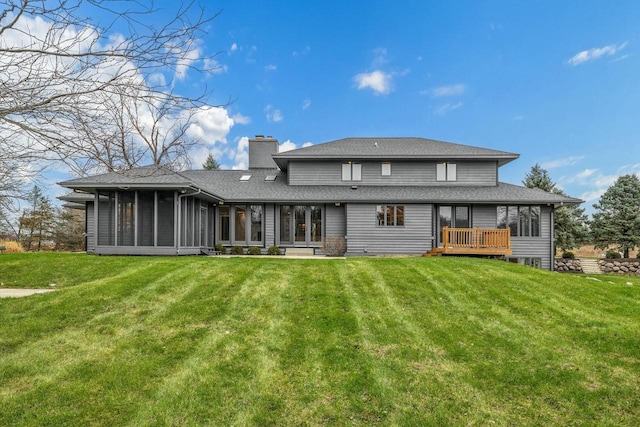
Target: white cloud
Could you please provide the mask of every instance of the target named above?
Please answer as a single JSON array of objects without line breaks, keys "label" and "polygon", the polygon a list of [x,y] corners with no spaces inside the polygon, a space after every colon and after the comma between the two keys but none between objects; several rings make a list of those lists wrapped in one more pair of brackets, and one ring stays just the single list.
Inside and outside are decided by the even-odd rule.
[{"label": "white cloud", "polygon": [[230,52],[234,52],[238,50],[238,46],[237,43],[234,42],[231,46],[230,48]]},{"label": "white cloud", "polygon": [[231,169],[238,170],[244,170],[248,169],[248,161],[249,163],[248,150],[249,138],[245,136],[237,140],[237,148],[235,151],[231,151],[230,155],[233,157],[234,163]]},{"label": "white cloud", "polygon": [[273,109],[271,105],[270,104],[265,107],[266,118],[268,122],[273,122],[277,123],[282,121],[284,118],[280,109]]},{"label": "white cloud", "polygon": [[374,59],[372,64],[373,68],[376,68],[388,63],[387,56],[387,49],[385,48],[377,48],[373,50],[374,55]]},{"label": "white cloud", "polygon": [[579,179],[583,179],[587,178],[597,172],[597,169],[585,169],[585,170],[577,174],[576,177]]},{"label": "white cloud", "polygon": [[599,48],[593,48],[588,50],[584,50],[578,53],[568,60],[568,63],[571,65],[576,66],[585,62],[595,60],[603,56],[610,56],[614,55],[618,52],[625,48],[628,42],[625,42],[617,46],[613,44],[609,45]]},{"label": "white cloud", "polygon": [[314,145],[310,142],[303,143],[301,147],[300,147],[295,143],[290,140],[287,140],[279,145],[279,152],[283,152],[290,151],[295,149],[308,147]]},{"label": "white cloud", "polygon": [[568,166],[573,165],[585,159],[585,156],[570,156],[558,159],[541,164],[540,166],[545,169],[551,169]]},{"label": "white cloud", "polygon": [[239,113],[237,113],[231,117],[234,120],[235,124],[245,125],[251,123],[251,118],[247,116],[245,116]]},{"label": "white cloud", "polygon": [[277,65],[273,64],[269,64],[265,66],[265,71],[276,71],[277,69]]},{"label": "white cloud", "polygon": [[310,99],[306,99],[303,101],[302,108],[304,110],[308,109],[311,105],[311,101]]},{"label": "white cloud", "polygon": [[226,65],[221,65],[216,59],[212,58],[206,58],[204,61],[204,68],[208,73],[213,74],[222,74],[228,71],[228,66]]},{"label": "white cloud", "polygon": [[421,92],[421,94],[429,94],[435,97],[441,97],[458,96],[463,94],[466,89],[464,84],[452,84],[454,85],[441,86],[425,91]]},{"label": "white cloud", "polygon": [[256,58],[255,60],[254,55],[256,53],[258,49],[257,46],[253,45],[249,48],[249,51],[246,57],[246,62],[252,64],[256,62]]},{"label": "white cloud", "polygon": [[293,150],[298,148],[297,145],[290,140],[287,140],[285,141],[279,145],[279,152],[285,152]]},{"label": "white cloud", "polygon": [[455,104],[448,103],[441,106],[434,111],[434,114],[437,115],[442,116],[463,106],[463,102],[459,102]]},{"label": "white cloud", "polygon": [[206,106],[201,108],[195,113],[194,122],[189,127],[186,134],[191,138],[197,139],[208,145],[213,145],[217,142],[226,143],[226,138],[229,133],[231,128],[234,124],[234,120],[228,116],[228,111],[221,107],[214,107]]},{"label": "white cloud", "polygon": [[176,46],[169,49],[174,51],[185,50],[182,58],[177,64],[175,72],[175,78],[178,80],[185,80],[188,69],[193,65],[193,63],[199,60],[202,52],[202,50],[199,46],[198,41],[190,40],[182,46]]},{"label": "white cloud", "polygon": [[307,45],[300,51],[295,51],[293,52],[293,56],[303,55],[307,55],[310,52],[311,48],[309,45]]},{"label": "white cloud", "polygon": [[356,75],[354,79],[358,86],[358,89],[364,89],[369,88],[373,90],[375,95],[384,94],[389,94],[392,90],[392,75],[379,70],[368,73],[361,73]]}]

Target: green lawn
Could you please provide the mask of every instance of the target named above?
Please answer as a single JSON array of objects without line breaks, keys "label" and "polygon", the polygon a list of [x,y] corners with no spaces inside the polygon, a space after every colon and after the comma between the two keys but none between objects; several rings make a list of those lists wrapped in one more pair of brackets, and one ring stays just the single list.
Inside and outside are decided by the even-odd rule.
[{"label": "green lawn", "polygon": [[582,275],[561,275],[497,261],[455,258],[356,258],[331,261],[200,257],[165,258],[88,256],[83,254],[0,254],[0,281],[4,286],[23,287],[57,285],[57,292],[16,299],[0,299],[0,425],[127,425],[131,426],[234,425],[637,425],[640,415],[640,279],[598,275],[599,282]]}]

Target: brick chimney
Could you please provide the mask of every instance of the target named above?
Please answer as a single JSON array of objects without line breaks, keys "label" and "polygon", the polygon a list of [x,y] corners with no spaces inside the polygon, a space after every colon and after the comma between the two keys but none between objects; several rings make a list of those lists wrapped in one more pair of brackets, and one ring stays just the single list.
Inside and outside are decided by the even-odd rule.
[{"label": "brick chimney", "polygon": [[272,138],[272,136],[256,135],[254,139],[249,139],[249,169],[275,169],[277,166],[272,157],[273,154],[277,154],[279,150],[279,143],[277,139]]}]

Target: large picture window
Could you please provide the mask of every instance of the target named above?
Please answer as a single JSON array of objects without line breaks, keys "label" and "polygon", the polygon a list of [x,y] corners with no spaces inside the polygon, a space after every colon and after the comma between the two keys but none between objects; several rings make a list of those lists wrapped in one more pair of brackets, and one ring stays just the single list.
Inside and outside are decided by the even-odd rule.
[{"label": "large picture window", "polygon": [[404,205],[379,205],[376,207],[377,225],[380,226],[404,226]]},{"label": "large picture window", "polygon": [[540,206],[517,206],[497,206],[497,228],[503,229],[509,228],[511,237],[540,237]]}]

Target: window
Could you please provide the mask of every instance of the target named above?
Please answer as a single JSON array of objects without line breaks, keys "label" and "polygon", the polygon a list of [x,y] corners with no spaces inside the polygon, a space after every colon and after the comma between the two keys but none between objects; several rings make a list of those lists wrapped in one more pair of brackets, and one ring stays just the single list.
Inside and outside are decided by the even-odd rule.
[{"label": "window", "polygon": [[250,180],[251,176],[250,174],[245,174],[240,177],[240,181],[245,181],[245,182]]},{"label": "window", "polygon": [[157,228],[158,232],[157,241],[158,246],[174,246],[174,216],[175,204],[174,193],[169,191],[159,191],[157,194],[158,199],[157,206],[158,223]]},{"label": "window", "polygon": [[535,268],[542,268],[542,265],[541,258],[537,258],[523,257],[518,258],[514,257],[511,257],[507,259],[509,262],[524,265]]},{"label": "window", "polygon": [[250,205],[251,215],[251,224],[250,237],[252,242],[262,242],[262,205]]},{"label": "window", "polygon": [[115,245],[115,218],[116,214],[115,201],[115,192],[100,192],[98,195],[98,245],[102,245],[111,246]]},{"label": "window", "polygon": [[292,244],[312,246],[317,246],[322,241],[323,235],[323,224],[322,220],[323,214],[323,210],[322,206],[297,206],[283,205],[279,207],[280,211],[280,215],[279,222],[280,226],[279,235],[279,244]]},{"label": "window", "polygon": [[137,233],[138,235],[137,242],[138,246],[154,246],[154,213],[155,195],[153,191],[138,191]]},{"label": "window", "polygon": [[540,206],[497,206],[497,228],[509,228],[511,237],[540,237]]},{"label": "window", "polygon": [[134,231],[135,195],[135,191],[128,191],[118,193],[118,209],[117,213],[118,217],[118,246],[134,246]]},{"label": "window", "polygon": [[318,206],[310,206],[311,233],[310,238],[312,242],[321,242],[322,238],[322,209]]},{"label": "window", "polygon": [[246,242],[246,206],[242,206],[238,205],[240,206],[235,206],[234,227],[235,225],[235,241],[240,242]]},{"label": "window", "polygon": [[291,233],[292,219],[291,220],[292,210],[290,205],[280,206],[280,243],[292,243]]},{"label": "window", "polygon": [[377,205],[376,209],[377,225],[380,226],[404,226],[404,206],[400,205]]},{"label": "window", "polygon": [[362,165],[357,163],[353,163],[349,162],[350,163],[342,163],[342,181],[361,181],[362,169]]},{"label": "window", "polygon": [[381,165],[381,175],[384,176],[391,176],[391,163],[389,162],[383,162]]},{"label": "window", "polygon": [[230,210],[229,206],[219,206],[219,224],[220,228],[219,233],[219,241],[230,241]]},{"label": "window", "polygon": [[436,181],[457,181],[457,166],[453,163],[444,162],[436,164]]}]

